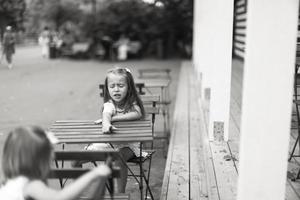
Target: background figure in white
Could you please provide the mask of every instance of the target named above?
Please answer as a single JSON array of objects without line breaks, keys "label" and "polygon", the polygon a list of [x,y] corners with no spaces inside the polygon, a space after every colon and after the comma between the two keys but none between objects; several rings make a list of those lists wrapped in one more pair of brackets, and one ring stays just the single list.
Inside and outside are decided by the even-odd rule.
[{"label": "background figure in white", "polygon": [[115,45],[117,48],[117,49],[118,57],[117,55],[118,60],[125,60],[127,59],[127,55],[128,53],[130,40],[125,35],[121,35],[121,37],[119,39],[115,44]]},{"label": "background figure in white", "polygon": [[50,32],[48,27],[46,26],[40,35],[38,39],[39,44],[42,48],[42,55],[45,59],[46,58],[49,56],[49,48],[50,36]]}]

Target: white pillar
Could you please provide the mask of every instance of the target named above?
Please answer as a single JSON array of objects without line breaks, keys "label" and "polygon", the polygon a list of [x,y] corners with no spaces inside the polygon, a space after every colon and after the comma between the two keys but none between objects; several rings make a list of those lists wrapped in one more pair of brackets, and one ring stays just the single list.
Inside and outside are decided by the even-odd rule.
[{"label": "white pillar", "polygon": [[228,141],[229,118],[230,98],[230,93],[232,49],[233,8],[234,0],[196,0],[194,3],[194,32],[193,61],[196,69],[201,75],[202,97],[205,97],[205,93],[206,89],[210,89],[210,99],[209,134],[209,139],[213,140],[215,135],[214,130],[214,125],[220,125],[220,131],[216,134]]},{"label": "white pillar", "polygon": [[214,40],[214,37],[212,33],[213,29],[212,30],[213,25],[212,24],[215,13],[211,11],[214,9],[214,5],[213,1],[205,0],[195,0],[194,3],[194,22],[193,45],[193,61],[196,71],[201,78],[201,96],[204,97],[204,90],[211,87],[210,78],[209,68],[211,67],[212,54],[213,50],[211,45]]},{"label": "white pillar", "polygon": [[[193,20],[194,24],[193,25],[193,50],[192,59],[195,73],[198,81],[202,81],[202,75],[200,66],[199,61],[200,55],[201,57],[200,47],[201,41],[200,43],[201,27],[200,21],[201,17],[201,4],[200,0],[196,1],[194,1],[194,11],[193,9],[194,16]],[[202,92],[202,88],[198,88],[201,90]],[[202,86],[202,85],[203,84],[199,85]]]},{"label": "white pillar", "polygon": [[246,51],[245,56],[243,94],[241,129],[239,178],[238,185],[238,200],[283,200],[285,195],[285,187],[287,168],[288,146],[289,145],[293,79],[296,45],[297,30],[298,6],[298,0],[248,0],[247,13]]},{"label": "white pillar", "polygon": [[[209,134],[210,140],[212,140],[219,135],[223,137],[226,142],[229,134],[230,100],[231,77],[232,59],[232,48],[233,20],[233,16],[234,0],[228,0],[227,1],[221,0],[215,0],[215,4],[214,13],[218,13],[217,17],[214,23],[214,36],[213,45],[214,49],[211,60],[211,66],[210,70],[212,81],[210,107]],[[220,132],[219,134],[215,127],[215,126],[219,126]],[[223,128],[223,134],[221,133]]]},{"label": "white pillar", "polygon": [[211,34],[211,30],[207,27],[210,27],[211,17],[212,13],[210,12],[213,8],[213,4],[206,0],[198,0],[194,2],[194,23],[193,46],[193,62],[197,72],[201,78],[201,97],[204,93],[204,89],[210,87],[209,81],[210,79],[207,70],[209,68],[211,55],[209,52],[212,52],[212,49],[210,49],[211,42],[213,41],[213,37]]}]

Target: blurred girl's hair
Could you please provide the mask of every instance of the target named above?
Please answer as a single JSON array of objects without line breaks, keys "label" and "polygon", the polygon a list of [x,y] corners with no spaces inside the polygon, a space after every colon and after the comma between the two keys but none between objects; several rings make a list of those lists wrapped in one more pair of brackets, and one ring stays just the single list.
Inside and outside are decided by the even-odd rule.
[{"label": "blurred girl's hair", "polygon": [[125,112],[127,112],[131,109],[135,102],[140,108],[142,113],[142,117],[146,116],[145,115],[145,112],[143,104],[139,96],[135,86],[134,79],[129,69],[127,68],[115,67],[107,72],[107,75],[105,79],[104,88],[104,103],[110,101],[108,100],[112,99],[109,93],[108,88],[108,75],[110,74],[114,74],[123,76],[127,79],[126,80],[128,86],[128,90],[126,95],[124,99],[124,108]]},{"label": "blurred girl's hair", "polygon": [[47,177],[50,170],[50,163],[51,161],[53,148],[44,130],[37,126],[28,126],[26,127],[19,127],[11,131],[8,136],[5,142],[3,151],[2,164],[3,173],[6,179],[10,179],[22,175],[32,180],[37,179],[47,182]]}]

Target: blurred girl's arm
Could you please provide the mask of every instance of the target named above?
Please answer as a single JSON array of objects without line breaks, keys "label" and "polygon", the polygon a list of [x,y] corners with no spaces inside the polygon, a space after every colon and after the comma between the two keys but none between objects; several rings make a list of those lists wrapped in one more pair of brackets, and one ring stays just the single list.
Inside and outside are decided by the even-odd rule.
[{"label": "blurred girl's arm", "polygon": [[134,109],[133,110],[123,114],[119,114],[115,116],[112,116],[111,120],[112,122],[117,121],[135,120],[140,119],[142,117],[142,113],[140,107],[136,105],[134,105]]},{"label": "blurred girl's arm", "polygon": [[82,193],[85,188],[90,185],[91,182],[101,177],[101,181],[103,181],[103,184],[101,183],[105,188],[105,182],[109,174],[111,174],[111,171],[109,167],[105,165],[100,165],[100,166],[85,174],[80,177],[75,181],[71,184],[66,186],[64,189],[60,190],[56,190],[48,187],[46,184],[39,180],[36,180],[29,183],[24,189],[24,196],[25,198],[30,197],[34,199],[43,200],[71,200],[76,198]]},{"label": "blurred girl's arm", "polygon": [[98,119],[93,122],[96,124],[101,124],[102,122],[102,118]]}]

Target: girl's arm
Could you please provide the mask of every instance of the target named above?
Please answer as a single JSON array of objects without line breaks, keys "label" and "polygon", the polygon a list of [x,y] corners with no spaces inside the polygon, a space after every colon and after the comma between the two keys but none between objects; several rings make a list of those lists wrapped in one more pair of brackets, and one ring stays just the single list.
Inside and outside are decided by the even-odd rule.
[{"label": "girl's arm", "polygon": [[111,124],[107,122],[119,121],[130,120],[140,119],[142,115],[139,107],[137,107],[137,111],[132,111],[128,113],[121,115],[116,116],[112,116],[108,113],[107,113],[99,119],[94,121],[95,124],[101,124],[103,122],[103,118],[104,118],[106,122],[104,122],[104,124],[107,123],[105,124],[111,125]]},{"label": "girl's arm", "polygon": [[141,110],[139,106],[135,105],[134,104],[134,109],[131,111],[123,114],[119,114],[115,116],[112,116],[111,119],[112,122],[118,121],[135,120],[140,119],[142,116]]},{"label": "girl's arm", "polygon": [[102,118],[98,119],[93,122],[96,124],[101,124],[102,122]]},{"label": "girl's arm", "polygon": [[110,130],[112,126],[111,123],[112,119],[112,115],[111,114],[107,112],[103,112],[102,117],[102,131],[104,134],[109,133],[112,131]]},{"label": "girl's arm", "polygon": [[[100,166],[85,174],[80,177],[75,181],[61,190],[57,190],[50,188],[43,182],[39,180],[36,180],[29,183],[24,189],[24,197],[30,197],[34,199],[43,200],[71,200],[76,198],[82,193],[85,188],[90,185],[91,182],[101,177],[101,180],[103,187],[105,187],[105,182],[107,178],[107,177],[111,172],[110,168],[108,166],[104,165],[100,165]],[[103,189],[103,188],[99,188],[99,189]]]},{"label": "girl's arm", "polygon": [[111,126],[112,116],[116,113],[115,108],[113,104],[109,102],[105,103],[104,102],[104,106],[102,116],[102,131],[104,134],[109,133],[111,132],[112,124]]}]

